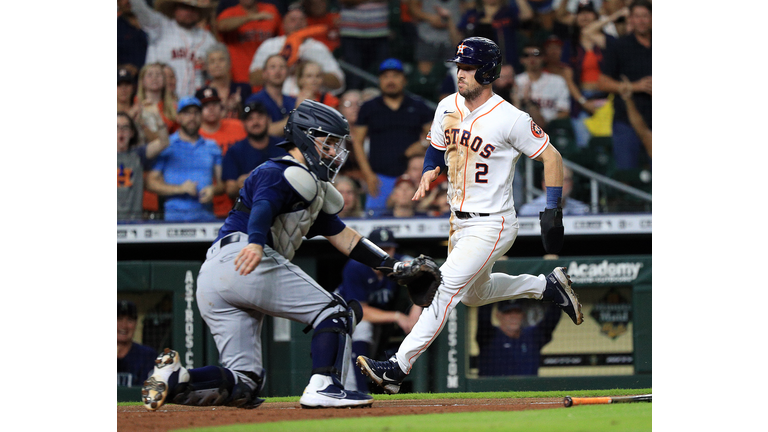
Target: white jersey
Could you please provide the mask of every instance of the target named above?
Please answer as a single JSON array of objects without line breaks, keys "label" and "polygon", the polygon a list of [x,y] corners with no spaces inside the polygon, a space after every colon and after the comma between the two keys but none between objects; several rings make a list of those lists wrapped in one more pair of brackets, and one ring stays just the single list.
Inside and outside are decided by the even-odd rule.
[{"label": "white jersey", "polygon": [[146,59],[147,64],[157,62],[167,63],[174,71],[177,81],[176,92],[179,97],[193,96],[196,90],[204,85],[203,66],[207,50],[216,44],[216,40],[209,31],[196,27],[189,29],[183,28],[174,21],[159,12],[150,8],[144,0],[131,0],[131,8],[136,15],[141,26],[148,36],[148,45]]},{"label": "white jersey", "polygon": [[515,165],[521,154],[531,158],[539,157],[549,144],[549,137],[528,115],[495,94],[481,106],[471,112],[464,104],[464,98],[455,92],[441,101],[438,105],[430,132],[431,145],[441,151],[445,151],[445,162],[448,169],[448,198],[452,211],[474,212],[491,214],[514,211],[513,184]]},{"label": "white jersey", "polygon": [[521,92],[530,86],[530,99],[539,106],[541,114],[547,122],[551,121],[557,117],[560,111],[570,111],[570,95],[566,81],[561,76],[546,72],[542,72],[540,78],[536,81],[531,83],[528,73],[524,73],[518,74],[515,78],[516,91]]}]

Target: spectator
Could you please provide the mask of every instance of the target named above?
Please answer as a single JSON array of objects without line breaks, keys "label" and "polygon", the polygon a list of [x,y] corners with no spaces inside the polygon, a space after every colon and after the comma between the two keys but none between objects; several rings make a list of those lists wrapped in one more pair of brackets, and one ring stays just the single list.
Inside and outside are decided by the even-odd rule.
[{"label": "spectator", "polygon": [[333,54],[340,46],[340,41],[339,24],[340,16],[338,12],[329,10],[328,0],[302,0],[302,6],[307,18],[307,26],[324,25],[327,29],[324,33],[316,35],[314,38],[326,45],[329,51]]},{"label": "spectator", "polygon": [[[261,44],[268,39],[278,35],[280,31],[282,17],[275,5],[266,2],[255,0],[239,0],[239,4],[225,9],[216,18],[217,31],[221,33],[221,38],[228,50],[231,61],[231,80],[238,83],[249,83],[249,68],[254,55]],[[248,96],[243,94],[242,97],[244,101]]]},{"label": "spectator", "polygon": [[555,16],[553,4],[553,0],[528,0],[534,13],[534,18],[545,31],[550,32],[552,31],[554,26]]},{"label": "spectator", "polygon": [[[563,166],[563,184],[561,204],[563,215],[582,215],[590,213],[590,209],[588,205],[570,197],[573,190],[574,181],[573,172],[570,168]],[[532,201],[528,202],[521,206],[518,212],[518,216],[533,216],[538,217],[540,212],[544,211],[546,204],[546,194],[542,194]],[[546,190],[544,179],[542,179],[542,189]]]},{"label": "spectator", "polygon": [[131,116],[125,112],[117,112],[117,220],[142,220],[144,193],[144,172],[148,171],[154,158],[169,145],[168,135],[164,128],[161,128],[158,138],[148,144],[144,144],[140,137],[139,131]]},{"label": "spectator", "polygon": [[[388,2],[384,0],[338,0],[341,6],[339,28],[341,39],[341,57],[348,63],[369,73],[376,73],[375,67],[380,64],[390,55],[389,44],[389,9]],[[356,74],[350,74],[347,78],[347,88],[361,90],[365,87],[365,80]]]},{"label": "spectator", "polygon": [[140,386],[154,370],[157,352],[149,347],[133,341],[138,317],[137,307],[134,302],[126,300],[118,300],[117,305],[117,386]]},{"label": "spectator", "polygon": [[[515,69],[509,65],[502,65],[500,72],[499,78],[492,82],[492,86],[493,92],[504,98],[507,102],[512,103],[514,90],[515,76]],[[455,92],[459,89],[455,86],[453,92]]]},{"label": "spectator", "polygon": [[[224,109],[224,105],[215,88],[209,87],[204,87],[196,92],[195,97],[202,103],[202,123],[199,133],[204,138],[215,141],[220,148],[223,156],[225,156],[231,146],[235,143],[246,138],[247,134],[242,122],[238,119],[223,118]],[[214,215],[219,218],[225,218],[234,203],[226,194],[221,194],[213,197],[213,207]]]},{"label": "spectator", "polygon": [[620,95],[626,105],[628,120],[637,135],[641,141],[650,160],[652,157],[652,136],[651,131],[643,119],[642,115],[637,108],[632,97],[632,86],[628,78],[624,75],[622,75],[622,79],[623,85],[621,89]]},{"label": "spectator", "polygon": [[[393,188],[397,177],[406,170],[408,156],[426,151],[423,145],[424,139],[431,125],[432,113],[423,101],[405,94],[406,79],[402,64],[399,60],[392,58],[384,61],[379,67],[379,84],[382,95],[364,103],[361,107],[357,121],[352,129],[353,147],[366,187],[365,210],[380,211],[385,208],[387,199]],[[368,136],[370,140],[369,150],[366,154],[363,144]]]},{"label": "spectator", "polygon": [[201,137],[199,131],[202,122],[201,103],[194,96],[180,99],[178,106],[179,131],[170,136],[170,145],[158,157],[154,167],[147,177],[147,188],[165,198],[164,209],[165,221],[216,221],[211,204],[214,195],[222,194],[225,190],[221,177],[221,150],[215,142]]},{"label": "spectator", "polygon": [[556,119],[569,118],[570,108],[569,90],[565,80],[560,76],[543,71],[543,54],[541,48],[535,44],[527,44],[522,51],[522,62],[526,71],[518,74],[515,79],[516,92],[513,96],[514,103],[513,105],[530,114],[535,123],[547,131],[547,124]]},{"label": "spectator", "polygon": [[538,321],[532,321],[528,316],[537,314],[526,307],[526,299],[504,301],[480,307],[477,340],[480,349],[478,357],[478,374],[482,376],[538,375],[541,348],[552,340],[552,334],[560,319],[561,315],[559,308],[553,302],[542,305],[545,309],[543,318]]},{"label": "spectator", "polygon": [[170,93],[174,100],[178,100],[179,98],[176,92],[177,85],[177,81],[175,72],[172,67],[166,64],[162,63],[163,69],[167,91]]},{"label": "spectator", "polygon": [[266,108],[270,116],[271,121],[268,132],[270,136],[283,137],[283,131],[290,113],[300,102],[296,98],[283,93],[283,85],[287,77],[288,70],[286,59],[277,53],[268,57],[265,62],[262,73],[263,85],[263,89],[254,94],[245,101],[246,105],[254,101],[262,103]]},{"label": "spectator", "polygon": [[163,62],[169,65],[174,71],[177,78],[176,94],[181,97],[190,96],[204,83],[203,62],[206,51],[217,42],[209,31],[197,25],[213,12],[210,0],[155,0],[156,10],[152,10],[144,0],[131,0],[131,8],[136,15],[143,30],[147,33],[149,42],[147,52],[146,63]]},{"label": "spectator", "polygon": [[[352,335],[352,357],[354,376],[348,376],[345,388],[368,393],[367,379],[354,364],[358,355],[370,356],[386,349],[383,336],[387,331],[386,326],[390,327],[394,324],[408,334],[422,311],[421,307],[411,305],[409,313],[397,309],[399,285],[380,272],[351,259],[344,266],[341,283],[337,290],[338,294],[347,301],[357,300],[363,308],[363,318]],[[369,234],[368,239],[396,260],[403,261],[412,258],[397,252],[398,244],[391,230],[384,228],[376,228]]]},{"label": "spectator", "polygon": [[[338,110],[348,121],[352,130],[357,122],[357,120],[360,108],[363,102],[361,90],[351,89],[344,92],[340,97]],[[355,181],[360,182],[363,180],[354,150],[354,148],[351,144],[348,149],[349,153],[347,161],[339,172],[355,179]],[[364,149],[368,144],[368,138],[366,138],[366,142],[362,144]]]},{"label": "spectator", "polygon": [[118,8],[117,25],[117,64],[125,66],[130,65],[133,75],[141,69],[145,62],[148,43],[148,38],[146,33],[142,30],[137,18],[131,9],[130,0],[118,0],[117,4]]},{"label": "spectator", "polygon": [[196,92],[195,97],[202,103],[202,123],[200,129],[200,135],[207,139],[215,141],[221,149],[223,155],[225,155],[230,147],[236,142],[245,139],[247,134],[242,121],[238,119],[223,118],[224,109],[224,105],[216,89],[212,87],[204,87]]},{"label": "spectator", "polygon": [[329,106],[335,109],[339,109],[339,99],[330,93],[322,90],[323,75],[322,68],[318,63],[310,61],[304,61],[299,63],[296,72],[296,81],[299,89],[298,98],[302,100],[307,99],[313,100]]},{"label": "spectator", "polygon": [[360,188],[356,181],[350,177],[343,175],[338,175],[335,180],[334,183],[335,188],[339,191],[344,199],[344,207],[338,214],[339,217],[345,219],[351,217],[364,217],[364,214],[361,202],[362,194],[361,196]]},{"label": "spectator", "polygon": [[238,120],[242,107],[242,102],[251,96],[251,87],[247,81],[241,82],[237,82],[232,79],[230,73],[230,56],[229,52],[225,46],[221,44],[216,44],[206,54],[206,70],[208,78],[205,86],[215,88],[222,101],[224,109],[223,117]]},{"label": "spectator", "polygon": [[[589,131],[584,124],[584,120],[593,114],[599,108],[607,102],[607,94],[599,90],[598,83],[603,52],[612,37],[603,32],[602,28],[609,19],[614,21],[620,17],[628,15],[628,9],[624,8],[606,19],[598,19],[598,14],[593,2],[586,0],[582,0],[578,5],[569,28],[569,37],[566,43],[562,45],[561,56],[568,63],[570,71],[566,70],[571,77],[561,74],[568,82],[571,95],[574,101],[572,115],[578,145],[582,147],[586,145],[590,137]],[[561,4],[557,12],[563,8]]]},{"label": "spectator", "polygon": [[[644,0],[634,0],[630,5],[628,19],[632,32],[609,45],[603,54],[603,61],[601,65],[601,73],[598,80],[598,88],[602,91],[613,93],[620,93],[622,84],[620,76],[625,75],[631,82],[632,98],[648,129],[652,129],[652,52],[651,41],[652,25],[651,2]],[[613,156],[617,170],[628,170],[642,167],[648,156],[639,137],[630,124],[625,103],[621,97],[613,97],[614,113],[612,128],[613,146]]]},{"label": "spectator", "polygon": [[321,65],[323,70],[323,88],[328,91],[339,91],[343,88],[345,79],[344,74],[335,58],[325,45],[313,37],[325,32],[325,27],[320,25],[308,27],[306,16],[299,4],[293,3],[283,18],[283,27],[284,35],[271,38],[265,41],[256,52],[250,65],[250,82],[252,86],[259,86],[264,85],[263,72],[262,68],[268,58],[273,55],[280,54],[286,59],[289,74],[282,89],[283,93],[292,96],[298,96],[298,88],[295,78],[295,67],[299,61],[313,61]]},{"label": "spectator", "polygon": [[[522,70],[522,66],[519,61],[517,32],[521,22],[527,21],[534,18],[533,9],[527,0],[515,0],[511,2],[500,0],[479,0],[476,7],[468,9],[463,15],[457,24],[457,29],[462,39],[475,36],[487,38],[497,43],[502,49],[502,75],[513,73],[514,70]],[[451,94],[457,90],[446,93]]]},{"label": "spectator", "polygon": [[387,201],[387,209],[380,213],[374,213],[374,215],[379,216],[403,218],[426,216],[426,212],[421,210],[417,210],[418,202],[412,200],[417,188],[416,182],[407,174],[401,174],[397,179]]},{"label": "spectator", "polygon": [[117,112],[127,112],[132,119],[137,119],[140,111],[140,105],[134,101],[134,93],[136,88],[135,83],[135,75],[131,72],[129,68],[123,67],[119,67],[117,73]]},{"label": "spectator", "polygon": [[439,90],[447,69],[445,65],[446,59],[451,58],[455,53],[455,48],[461,39],[461,35],[456,31],[456,27],[461,17],[461,9],[464,5],[464,0],[409,0],[408,5],[411,16],[416,23],[417,37],[415,44],[415,53],[416,67],[408,77],[408,90],[430,101],[437,102],[439,97]]},{"label": "spectator", "polygon": [[[141,109],[140,123],[146,136],[152,139],[157,135],[159,128],[164,126],[169,134],[174,132],[178,126],[176,122],[176,106],[177,102],[170,91],[170,87],[166,85],[165,76],[162,63],[147,63],[142,69],[139,74],[136,100]],[[156,113],[160,115],[162,122],[156,122]]]},{"label": "spectator", "polygon": [[236,199],[240,190],[251,171],[268,159],[282,156],[288,153],[276,144],[282,141],[280,138],[269,136],[268,131],[270,119],[267,109],[259,102],[251,102],[244,107],[241,118],[248,136],[233,145],[224,156],[222,166],[223,172],[222,177],[225,183],[227,196],[232,199]]}]

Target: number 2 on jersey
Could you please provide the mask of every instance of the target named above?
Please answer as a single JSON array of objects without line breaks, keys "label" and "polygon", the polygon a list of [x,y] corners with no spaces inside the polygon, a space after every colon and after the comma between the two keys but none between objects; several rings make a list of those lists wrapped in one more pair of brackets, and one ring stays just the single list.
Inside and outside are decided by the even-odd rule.
[{"label": "number 2 on jersey", "polygon": [[488,180],[481,176],[484,176],[488,174],[488,165],[484,163],[476,163],[476,168],[477,170],[475,176],[475,183],[488,183]]}]

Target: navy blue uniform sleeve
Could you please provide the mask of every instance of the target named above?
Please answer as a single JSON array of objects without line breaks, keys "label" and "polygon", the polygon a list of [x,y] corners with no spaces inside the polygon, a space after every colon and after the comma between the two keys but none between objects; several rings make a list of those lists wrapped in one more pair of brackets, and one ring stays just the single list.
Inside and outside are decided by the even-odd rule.
[{"label": "navy blue uniform sleeve", "polygon": [[305,237],[309,239],[319,235],[327,237],[329,236],[333,236],[340,233],[346,226],[337,215],[329,215],[321,211],[320,211],[314,223],[310,228]]},{"label": "navy blue uniform sleeve", "polygon": [[441,174],[446,172],[447,168],[445,164],[444,153],[446,152],[440,151],[431,145],[427,147],[424,161],[424,165],[422,173],[432,170],[439,166]]},{"label": "navy blue uniform sleeve", "polygon": [[244,204],[251,209],[248,225],[249,242],[264,245],[275,217],[281,213],[281,209],[288,207],[298,200],[295,192],[286,181],[281,169],[261,169],[249,176],[244,187],[241,191],[241,196],[245,195]]}]

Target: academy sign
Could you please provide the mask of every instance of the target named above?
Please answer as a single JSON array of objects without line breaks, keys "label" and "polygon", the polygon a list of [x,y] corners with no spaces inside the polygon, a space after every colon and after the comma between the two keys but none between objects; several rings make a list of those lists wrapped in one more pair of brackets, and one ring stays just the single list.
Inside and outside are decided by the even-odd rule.
[{"label": "academy sign", "polygon": [[600,263],[580,264],[576,261],[572,261],[569,266],[567,272],[574,283],[628,283],[634,281],[637,277],[641,268],[643,267],[643,263],[639,262],[611,262],[604,260]]}]

